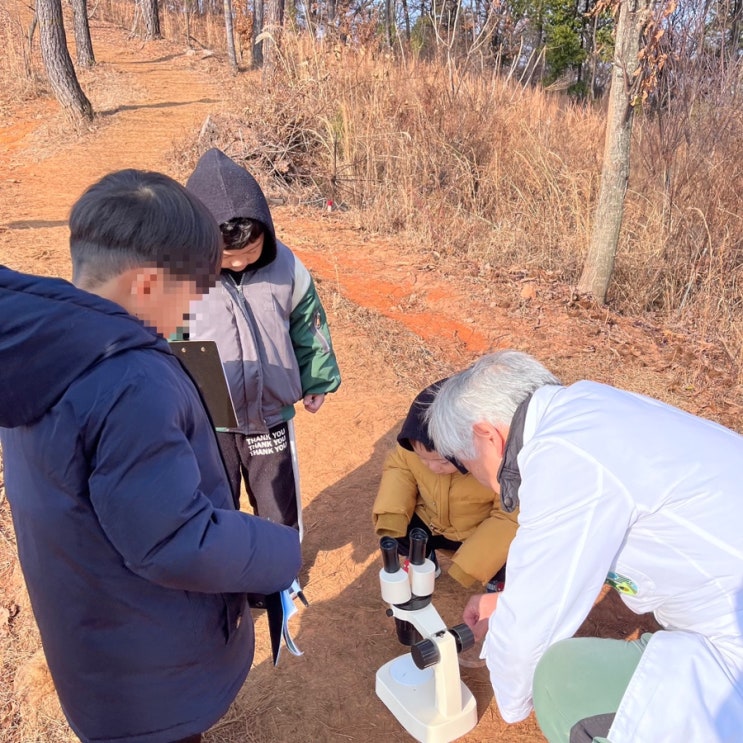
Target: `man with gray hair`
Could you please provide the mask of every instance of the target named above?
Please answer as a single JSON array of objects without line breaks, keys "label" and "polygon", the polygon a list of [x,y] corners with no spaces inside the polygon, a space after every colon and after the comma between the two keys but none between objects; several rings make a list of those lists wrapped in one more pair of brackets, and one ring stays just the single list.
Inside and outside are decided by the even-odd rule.
[{"label": "man with gray hair", "polygon": [[[483,648],[500,713],[507,722],[518,722],[534,711],[549,743],[657,743],[661,741],[739,741],[743,723],[743,502],[743,438],[735,432],[652,399],[587,380],[564,386],[534,358],[516,351],[503,351],[486,356],[442,385],[429,411],[429,430],[438,453],[456,459],[482,483],[499,491],[505,511],[520,509],[518,529],[508,555],[505,592],[471,597],[463,618],[484,641]],[[638,614],[652,611],[663,629],[634,641],[572,637],[588,614],[605,582],[619,591],[626,605]]]}]

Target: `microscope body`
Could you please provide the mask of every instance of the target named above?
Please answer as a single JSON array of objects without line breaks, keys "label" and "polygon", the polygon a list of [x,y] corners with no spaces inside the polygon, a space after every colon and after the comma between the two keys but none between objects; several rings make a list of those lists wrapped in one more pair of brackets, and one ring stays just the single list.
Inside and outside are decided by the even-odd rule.
[{"label": "microscope body", "polygon": [[376,673],[376,693],[407,731],[420,743],[450,743],[470,731],[477,723],[476,699],[460,678],[457,654],[475,643],[471,631],[465,624],[448,629],[432,604],[435,576],[435,564],[424,557],[427,535],[421,530],[412,530],[411,535],[411,555],[406,569],[400,568],[396,540],[386,536],[380,543],[385,564],[380,573],[380,584],[383,599],[390,605],[387,615],[394,617],[399,641],[411,647],[410,651],[384,664]]}]

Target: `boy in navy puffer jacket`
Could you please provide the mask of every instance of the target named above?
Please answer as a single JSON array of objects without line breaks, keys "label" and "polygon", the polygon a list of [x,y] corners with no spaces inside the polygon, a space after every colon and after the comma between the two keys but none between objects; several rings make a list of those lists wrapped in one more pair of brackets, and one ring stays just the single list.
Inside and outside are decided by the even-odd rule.
[{"label": "boy in navy puffer jacket", "polygon": [[164,339],[180,326],[192,300],[202,295],[217,277],[222,252],[218,227],[205,205],[173,180],[157,173],[129,170],[110,174],[88,189],[73,207],[70,219],[73,282],[21,274],[0,266],[0,420],[6,490],[16,531],[19,556],[52,678],[71,728],[82,740],[145,743],[194,742],[224,714],[242,686],[253,660],[253,624],[246,603],[247,592],[270,593],[289,587],[301,564],[297,531],[235,510],[213,429],[195,387]]}]

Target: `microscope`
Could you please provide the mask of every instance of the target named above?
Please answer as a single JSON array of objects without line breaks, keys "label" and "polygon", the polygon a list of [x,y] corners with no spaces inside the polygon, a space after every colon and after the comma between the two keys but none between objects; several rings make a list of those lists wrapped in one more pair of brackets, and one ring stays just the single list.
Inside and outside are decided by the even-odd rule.
[{"label": "microscope", "polygon": [[398,639],[404,645],[410,647],[410,651],[384,664],[376,673],[376,694],[413,738],[422,743],[450,743],[471,730],[478,723],[476,699],[460,678],[457,654],[473,646],[475,636],[465,623],[448,629],[432,604],[435,576],[435,564],[425,557],[428,537],[424,529],[416,528],[410,531],[410,547],[407,564],[401,568],[397,541],[391,537],[384,537],[379,541],[384,563],[380,576],[382,598],[390,605],[386,615],[394,617]]}]

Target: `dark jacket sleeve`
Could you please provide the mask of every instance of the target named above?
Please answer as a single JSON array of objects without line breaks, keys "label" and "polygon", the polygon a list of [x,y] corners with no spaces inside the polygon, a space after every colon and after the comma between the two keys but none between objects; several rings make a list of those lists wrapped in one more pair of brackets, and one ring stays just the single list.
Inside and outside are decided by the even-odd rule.
[{"label": "dark jacket sleeve", "polygon": [[90,424],[88,434],[95,440],[87,443],[95,449],[94,464],[88,480],[92,505],[104,532],[128,568],[141,577],[166,587],[208,593],[272,592],[288,587],[300,568],[301,558],[297,531],[232,509],[222,490],[228,486],[218,465],[216,441],[206,439],[196,452],[185,432],[200,423],[189,419],[189,410],[168,385],[168,380],[147,378],[128,382],[97,412],[99,420]]},{"label": "dark jacket sleeve", "polygon": [[303,395],[312,394],[325,394],[337,390],[341,382],[340,373],[335,355],[325,312],[312,279],[306,292],[291,312],[290,319],[290,334],[300,373]]}]

